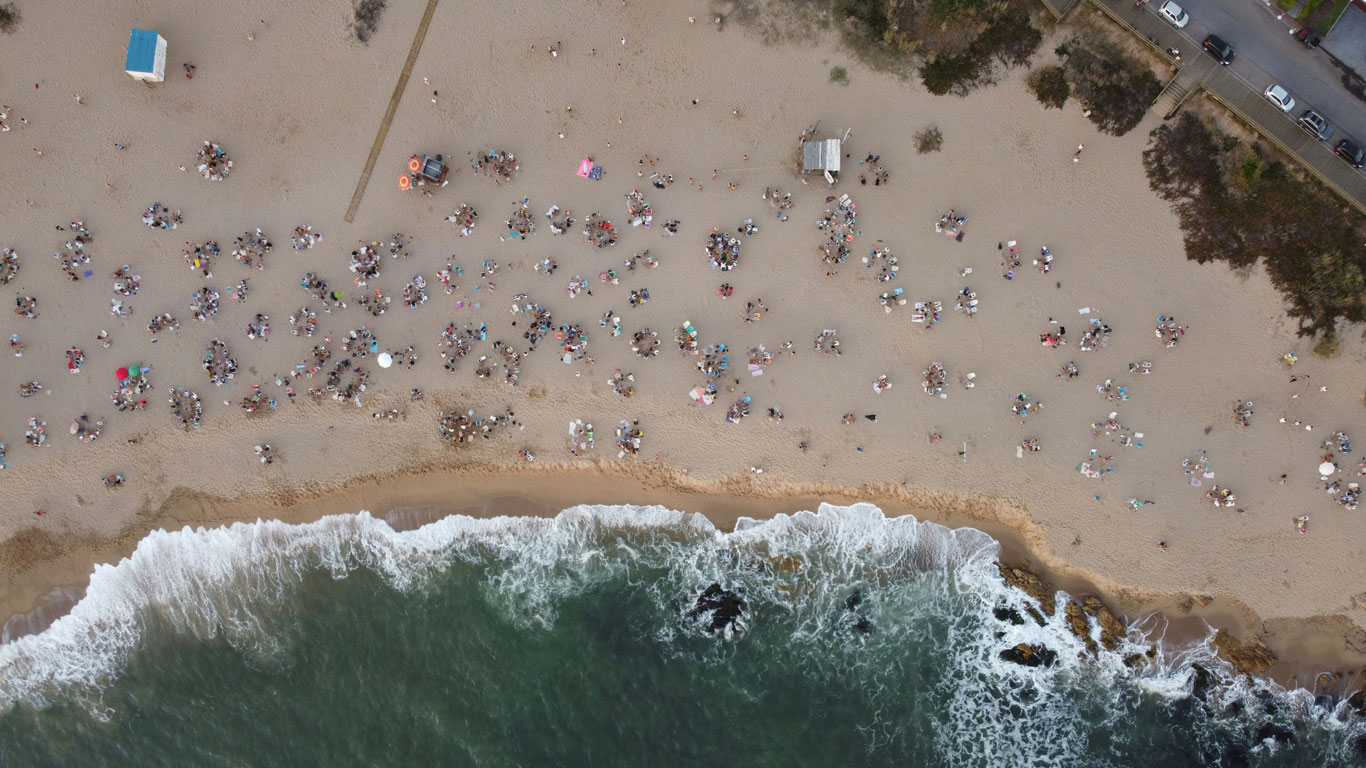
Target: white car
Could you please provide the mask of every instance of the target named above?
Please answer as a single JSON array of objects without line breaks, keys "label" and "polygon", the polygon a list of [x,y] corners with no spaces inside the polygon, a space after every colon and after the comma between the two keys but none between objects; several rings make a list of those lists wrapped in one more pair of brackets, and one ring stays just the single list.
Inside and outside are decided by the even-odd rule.
[{"label": "white car", "polygon": [[1176,28],[1183,28],[1189,23],[1189,16],[1179,5],[1171,0],[1168,0],[1162,4],[1158,10],[1158,14]]},{"label": "white car", "polygon": [[1285,89],[1278,85],[1273,84],[1264,91],[1265,98],[1284,112],[1289,112],[1295,108],[1295,101]]}]

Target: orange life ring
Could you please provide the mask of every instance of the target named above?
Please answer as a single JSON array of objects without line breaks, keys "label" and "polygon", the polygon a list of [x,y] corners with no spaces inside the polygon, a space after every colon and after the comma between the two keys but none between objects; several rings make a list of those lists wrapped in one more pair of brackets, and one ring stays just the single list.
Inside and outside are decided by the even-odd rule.
[{"label": "orange life ring", "polygon": [[405,191],[410,189],[412,185],[412,179],[407,175],[401,175],[398,182],[398,185],[400,189]]},{"label": "orange life ring", "polygon": [[416,155],[411,157],[408,165],[410,171],[415,173],[419,171],[421,167],[421,162]]}]

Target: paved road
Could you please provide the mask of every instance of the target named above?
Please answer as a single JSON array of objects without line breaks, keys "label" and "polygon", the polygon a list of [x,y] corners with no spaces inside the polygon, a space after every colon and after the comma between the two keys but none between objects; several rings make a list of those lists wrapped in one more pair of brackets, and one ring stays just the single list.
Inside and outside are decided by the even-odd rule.
[{"label": "paved road", "polygon": [[[1366,144],[1366,105],[1343,88],[1340,71],[1322,51],[1307,49],[1290,34],[1286,22],[1275,18],[1280,9],[1273,5],[1274,13],[1260,0],[1176,0],[1188,13],[1191,22],[1180,32],[1190,40],[1189,52],[1183,46],[1181,55],[1205,55],[1200,44],[1208,33],[1217,34],[1235,48],[1237,54],[1230,70],[1260,92],[1273,82],[1287,89],[1296,100],[1293,118],[1307,108],[1312,108],[1324,115],[1334,129],[1333,142],[1346,135]],[[1162,0],[1151,0],[1147,10],[1155,13]]]}]

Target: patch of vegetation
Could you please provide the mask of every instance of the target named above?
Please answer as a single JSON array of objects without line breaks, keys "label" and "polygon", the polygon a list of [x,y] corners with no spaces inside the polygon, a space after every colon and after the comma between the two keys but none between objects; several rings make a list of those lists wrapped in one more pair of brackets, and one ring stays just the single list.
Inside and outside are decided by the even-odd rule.
[{"label": "patch of vegetation", "polygon": [[378,28],[379,22],[386,5],[387,0],[354,0],[353,11],[353,33],[360,42],[367,44]]},{"label": "patch of vegetation", "polygon": [[835,66],[831,68],[829,75],[830,82],[835,83],[848,84],[848,73],[845,67]]},{"label": "patch of vegetation", "polygon": [[1102,54],[1079,39],[1073,39],[1058,49],[1065,52],[1062,66],[1074,96],[1090,110],[1090,119],[1104,132],[1117,136],[1125,134],[1139,123],[1163,87],[1147,66],[1113,49],[1108,49]]},{"label": "patch of vegetation", "polygon": [[920,68],[922,82],[931,93],[964,95],[975,88],[993,84],[1000,68],[1027,66],[1042,38],[1042,33],[1031,25],[1026,11],[1020,10],[993,17],[962,51],[931,54]]},{"label": "patch of vegetation", "polygon": [[6,3],[0,6],[0,32],[8,33],[12,32],[19,22],[21,18],[20,13],[13,3]]},{"label": "patch of vegetation", "polygon": [[1070,94],[1070,87],[1067,81],[1065,72],[1062,67],[1050,65],[1037,69],[1030,74],[1027,80],[1027,85],[1045,107],[1061,109],[1065,104]]},{"label": "patch of vegetation", "polygon": [[1295,4],[1298,0],[1278,0],[1277,4],[1282,10],[1289,11]]},{"label": "patch of vegetation", "polygon": [[931,125],[917,132],[914,136],[915,143],[918,153],[923,154],[940,151],[942,147],[942,132],[935,126]]},{"label": "patch of vegetation", "polygon": [[1305,19],[1307,25],[1315,27],[1321,31],[1331,29],[1352,0],[1335,0],[1330,4],[1319,4],[1318,13]]},{"label": "patch of vegetation", "polygon": [[[999,68],[1027,65],[1043,35],[1029,22],[1036,5],[1028,0],[717,0],[719,10],[749,16],[756,27],[779,25],[811,27],[828,26],[838,30],[847,49],[868,67],[905,76],[918,71],[927,88],[936,93],[964,94],[974,88],[993,83]],[[754,8],[764,5],[772,12],[760,14]],[[798,33],[790,31],[770,36],[791,37]]]},{"label": "patch of vegetation", "polygon": [[1296,19],[1303,20],[1307,18],[1320,4],[1322,0],[1307,0],[1300,13],[1296,15]]},{"label": "patch of vegetation", "polygon": [[1179,217],[1184,236],[1187,257],[1201,262],[1222,261],[1237,269],[1260,263],[1287,301],[1289,315],[1298,319],[1301,336],[1321,335],[1316,351],[1329,355],[1338,347],[1335,332],[1338,321],[1366,322],[1366,253],[1359,247],[1366,232],[1366,217],[1346,208],[1327,190],[1298,176],[1280,160],[1269,156],[1258,146],[1248,146],[1213,129],[1189,112],[1154,129],[1142,158],[1151,186],[1161,198],[1170,201]]}]

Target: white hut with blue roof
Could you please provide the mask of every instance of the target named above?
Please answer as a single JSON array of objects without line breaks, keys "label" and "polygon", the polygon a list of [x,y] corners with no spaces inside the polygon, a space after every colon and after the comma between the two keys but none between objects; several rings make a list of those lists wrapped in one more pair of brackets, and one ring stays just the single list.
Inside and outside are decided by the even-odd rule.
[{"label": "white hut with blue roof", "polygon": [[148,30],[131,29],[125,70],[128,74],[137,79],[149,82],[164,82],[167,48],[167,41],[156,32]]}]

